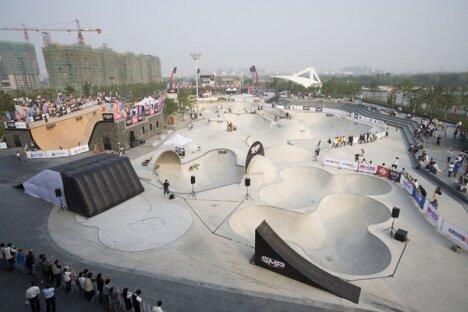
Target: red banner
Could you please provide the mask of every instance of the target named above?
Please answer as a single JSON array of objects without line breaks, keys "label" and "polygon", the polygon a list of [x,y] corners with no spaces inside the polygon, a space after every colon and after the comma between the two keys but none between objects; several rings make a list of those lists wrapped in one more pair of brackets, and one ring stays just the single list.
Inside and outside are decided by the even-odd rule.
[{"label": "red banner", "polygon": [[390,173],[390,169],[387,168],[379,165],[377,168],[377,170],[376,174],[379,176],[385,177],[389,177]]},{"label": "red banner", "polygon": [[138,116],[133,116],[132,119],[132,124],[134,124],[138,123]]}]

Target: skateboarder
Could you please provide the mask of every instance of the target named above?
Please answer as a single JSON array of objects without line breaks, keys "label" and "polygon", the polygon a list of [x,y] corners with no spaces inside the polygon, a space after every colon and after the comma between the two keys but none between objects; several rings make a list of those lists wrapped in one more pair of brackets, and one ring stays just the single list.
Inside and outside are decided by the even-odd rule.
[{"label": "skateboarder", "polygon": [[167,179],[166,179],[163,184],[164,194],[168,194],[170,193],[169,191],[169,187],[170,185]]}]

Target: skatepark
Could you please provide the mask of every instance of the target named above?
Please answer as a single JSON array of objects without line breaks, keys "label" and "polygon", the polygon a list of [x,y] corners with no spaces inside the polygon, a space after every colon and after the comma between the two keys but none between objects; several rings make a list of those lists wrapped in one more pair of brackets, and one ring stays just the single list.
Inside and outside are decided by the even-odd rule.
[{"label": "skatepark", "polygon": [[[131,163],[145,191],[97,215],[88,218],[68,210],[52,209],[47,221],[47,229],[54,243],[66,252],[96,265],[105,265],[120,270],[138,270],[141,274],[266,297],[273,297],[314,307],[326,307],[330,310],[389,311],[462,311],[467,298],[459,290],[466,286],[466,250],[455,253],[450,250],[451,242],[432,227],[419,212],[417,205],[399,184],[378,175],[327,165],[326,159],[352,160],[355,154],[365,152],[363,157],[377,164],[391,164],[396,155],[400,158],[400,166],[411,171],[411,162],[402,133],[392,127],[389,132],[372,142],[331,148],[325,142],[338,136],[357,136],[365,132],[385,133],[387,126],[381,123],[362,122],[339,113],[289,110],[290,118],[281,118],[284,110],[264,105],[261,111],[251,97],[238,96],[233,103],[220,102],[200,105],[201,118],[193,123],[193,128],[181,128],[139,155],[130,156]],[[255,243],[255,230],[264,220],[294,251],[321,270],[361,288],[360,302],[356,304],[324,290],[301,283],[251,264]],[[447,195],[442,197],[439,211],[447,218],[462,226],[468,224],[463,205]],[[402,210],[395,226],[408,231],[409,240],[405,243],[393,239],[390,234],[392,207],[398,207]],[[256,141],[263,143],[264,155],[247,156]],[[412,172],[431,194],[435,185],[416,172]],[[170,183],[169,189],[175,196],[171,201],[161,188],[165,179]],[[318,158],[314,158],[314,149],[320,140],[323,147]],[[178,135],[186,139],[183,145],[169,143]],[[251,179],[250,188],[245,186],[245,178]],[[227,131],[230,123],[235,126],[235,130]],[[438,274],[427,274],[436,269]]]}]

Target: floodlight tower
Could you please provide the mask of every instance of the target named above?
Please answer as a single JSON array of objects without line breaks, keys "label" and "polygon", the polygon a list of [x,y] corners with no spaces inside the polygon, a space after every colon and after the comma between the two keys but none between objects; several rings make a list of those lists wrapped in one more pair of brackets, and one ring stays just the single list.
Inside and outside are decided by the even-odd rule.
[{"label": "floodlight tower", "polygon": [[190,54],[195,63],[195,69],[196,87],[196,93],[197,111],[197,117],[198,115],[198,99],[199,95],[198,82],[198,76],[199,72],[198,63],[202,53],[194,52]]}]

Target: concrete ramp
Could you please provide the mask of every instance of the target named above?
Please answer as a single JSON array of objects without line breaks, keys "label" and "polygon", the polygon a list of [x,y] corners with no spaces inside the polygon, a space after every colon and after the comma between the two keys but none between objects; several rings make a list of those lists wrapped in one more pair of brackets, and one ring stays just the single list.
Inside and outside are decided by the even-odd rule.
[{"label": "concrete ramp", "polygon": [[38,147],[43,150],[57,150],[61,148],[66,149],[81,145],[87,144],[89,141],[94,127],[97,122],[102,120],[101,110],[100,106],[93,106],[93,107],[64,116],[60,118],[56,118],[50,119],[47,125],[44,121],[38,122],[30,126],[31,135]]},{"label": "concrete ramp", "polygon": [[296,146],[287,144],[283,144],[279,145],[272,146],[266,149],[265,152],[266,157],[271,160],[275,164],[283,164],[308,161],[313,161],[313,151],[307,151],[306,149]]},{"label": "concrete ramp", "polygon": [[155,172],[159,175],[159,179],[162,183],[166,178],[170,184],[170,190],[179,193],[187,193],[191,192],[192,188],[190,181],[191,175],[196,177],[195,191],[197,192],[231,184],[240,182],[243,175],[243,167],[237,165],[237,160],[236,156],[232,151],[224,149],[214,149],[197,158],[183,163],[178,155],[172,151],[163,152],[157,159],[155,163]]},{"label": "concrete ramp", "polygon": [[313,167],[302,166],[285,168],[280,171],[281,182],[274,184],[268,185],[261,189],[259,193],[261,199],[266,203],[273,206],[289,210],[300,212],[313,211],[323,197],[332,194],[346,194],[381,195],[389,192],[393,189],[389,183],[379,178],[367,175],[354,173],[346,173],[334,175],[322,169]]},{"label": "concrete ramp", "polygon": [[278,170],[274,165],[269,159],[262,155],[255,155],[250,162],[245,175],[245,178],[251,178],[251,187],[260,187],[265,185],[271,183],[276,180]]},{"label": "concrete ramp", "polygon": [[250,206],[237,211],[231,217],[229,221],[230,228],[237,234],[253,241],[255,229],[264,220],[270,224],[281,237],[297,251],[300,247],[305,258],[324,268],[339,274],[363,276],[375,274],[385,270],[390,263],[391,254],[388,248],[380,239],[369,232],[369,226],[387,221],[390,217],[390,210],[383,204],[375,200],[364,196],[345,194],[338,194],[325,197],[321,202],[317,210],[311,213],[298,213],[267,206]]}]

